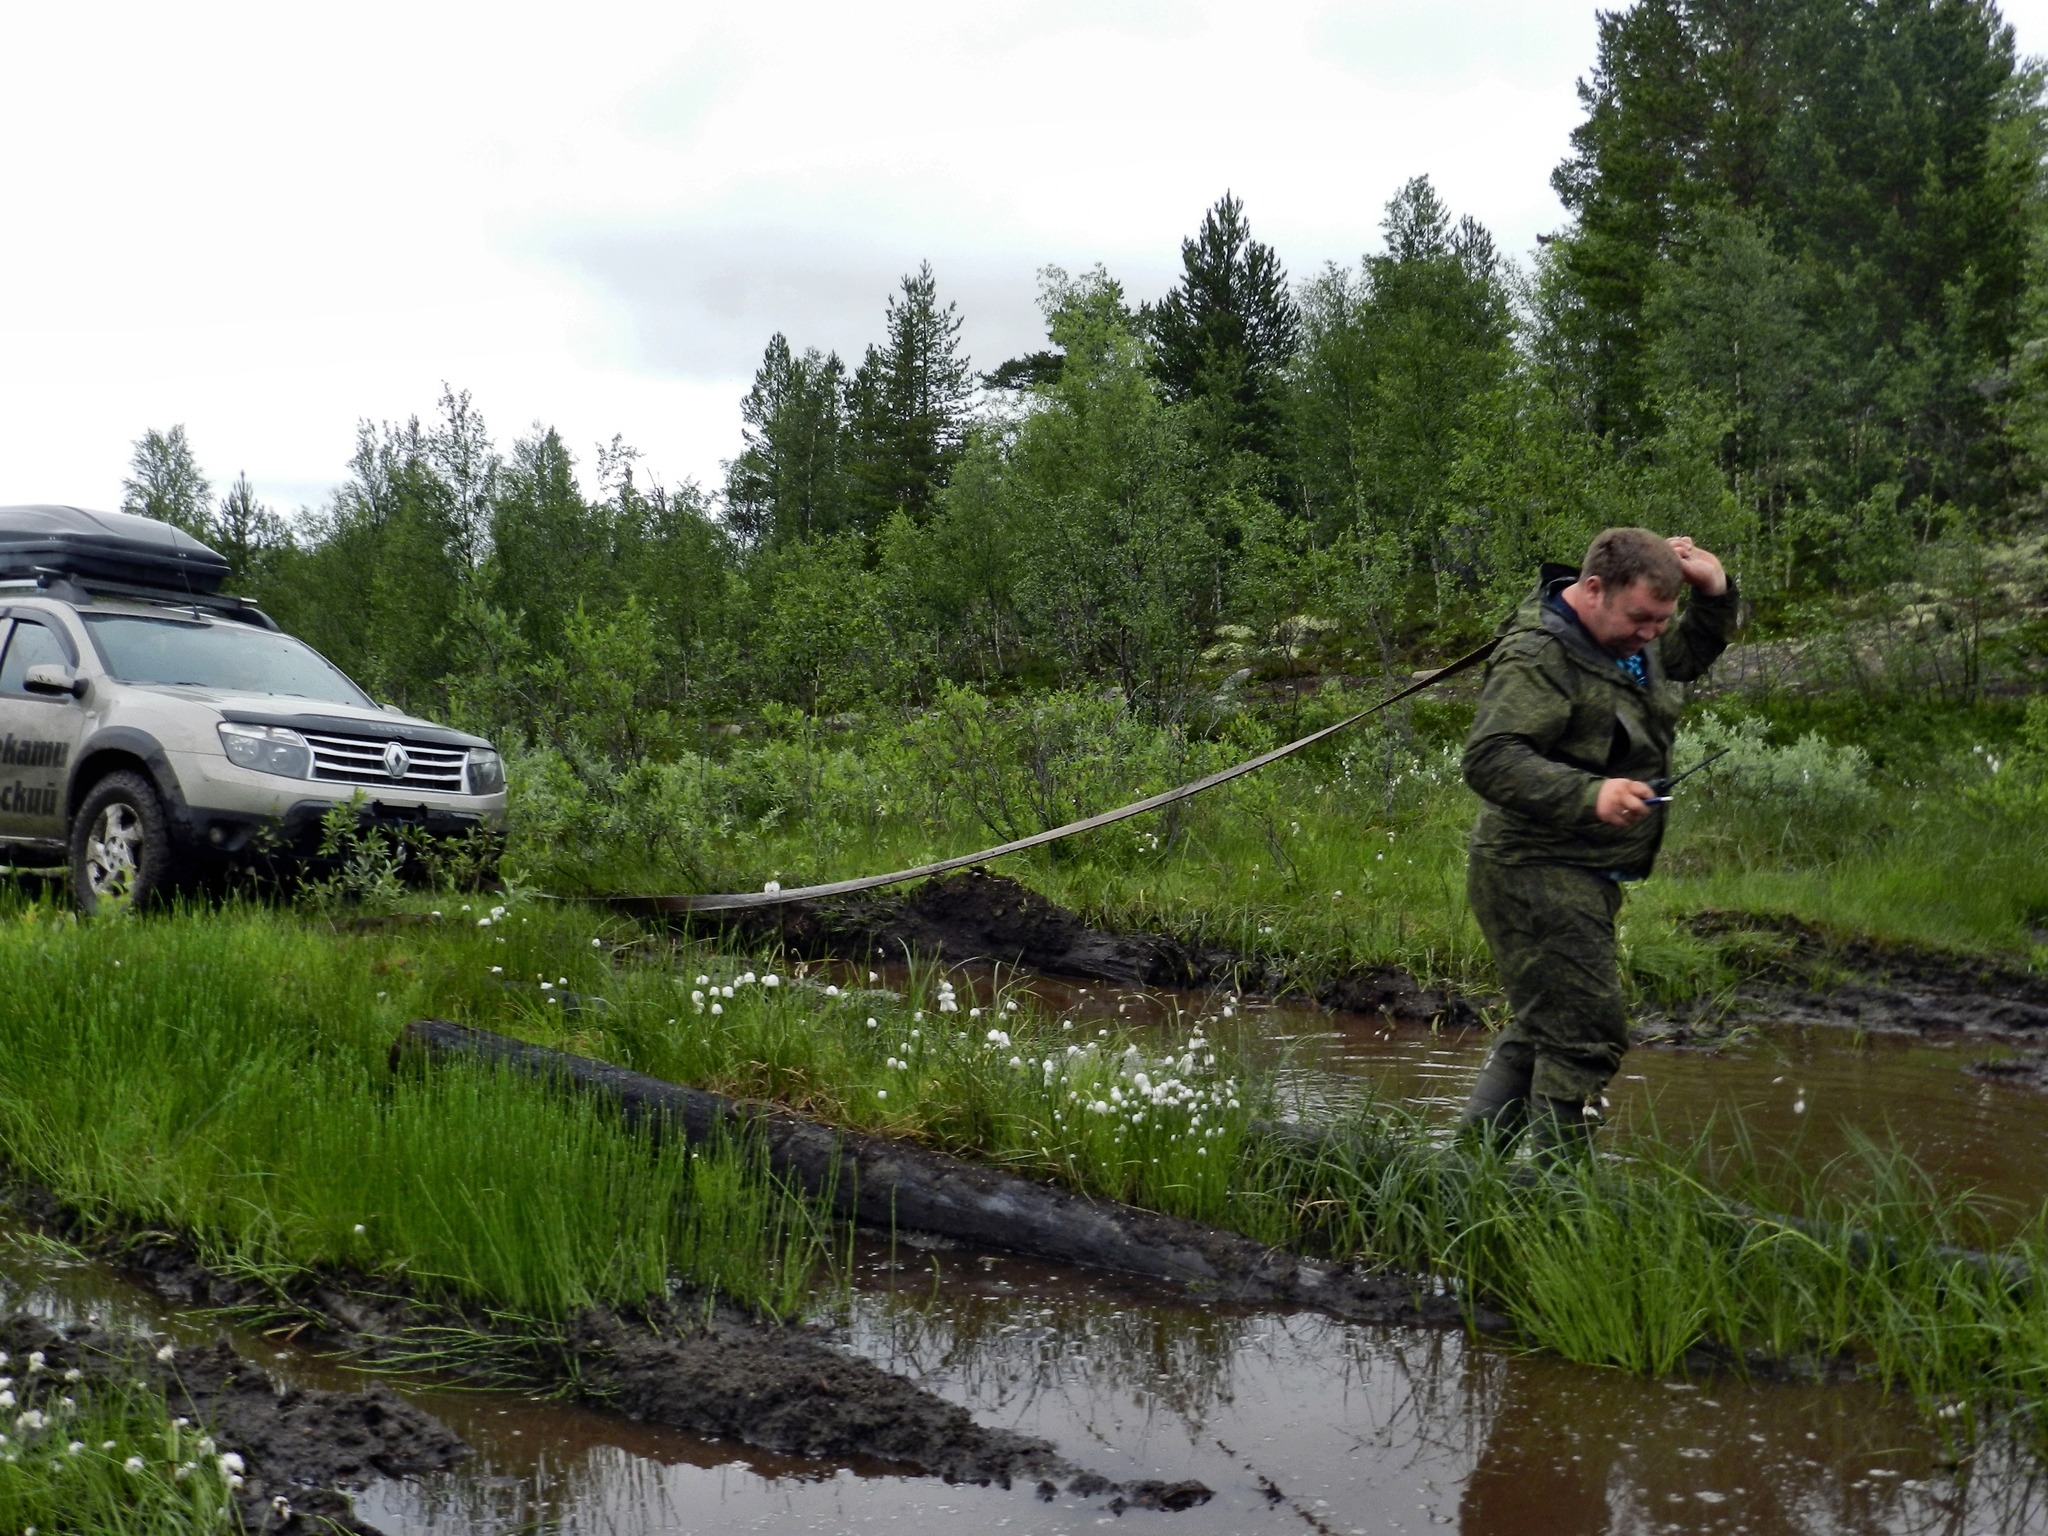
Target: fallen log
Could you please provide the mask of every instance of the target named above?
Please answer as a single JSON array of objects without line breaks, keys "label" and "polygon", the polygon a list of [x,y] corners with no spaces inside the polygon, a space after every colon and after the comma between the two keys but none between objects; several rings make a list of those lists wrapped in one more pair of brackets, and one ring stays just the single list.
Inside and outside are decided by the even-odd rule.
[{"label": "fallen log", "polygon": [[1227,1230],[1082,1194],[966,1161],[916,1144],[826,1125],[777,1106],[737,1100],[448,1021],[429,1019],[408,1024],[391,1050],[394,1071],[408,1060],[461,1059],[494,1063],[606,1100],[656,1137],[679,1134],[694,1144],[739,1131],[759,1139],[775,1172],[857,1223],[876,1229],[935,1234],[981,1247],[1109,1273],[1177,1284],[1203,1299],[1311,1307],[1353,1321],[1463,1325],[1467,1309],[1425,1279],[1362,1275],[1348,1268],[1278,1250]]}]

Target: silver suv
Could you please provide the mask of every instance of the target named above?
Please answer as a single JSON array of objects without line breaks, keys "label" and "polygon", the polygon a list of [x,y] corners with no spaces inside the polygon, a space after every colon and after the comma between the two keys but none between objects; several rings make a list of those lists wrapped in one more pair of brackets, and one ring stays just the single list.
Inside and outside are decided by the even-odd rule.
[{"label": "silver suv", "polygon": [[169,525],[139,517],[62,507],[0,507],[0,857],[19,864],[69,864],[76,901],[87,913],[148,898],[259,847],[310,855],[318,845],[323,817],[338,804],[354,802],[365,819],[443,837],[502,825],[506,801],[504,764],[489,742],[377,704],[334,665],[246,602],[218,592],[226,561]]}]

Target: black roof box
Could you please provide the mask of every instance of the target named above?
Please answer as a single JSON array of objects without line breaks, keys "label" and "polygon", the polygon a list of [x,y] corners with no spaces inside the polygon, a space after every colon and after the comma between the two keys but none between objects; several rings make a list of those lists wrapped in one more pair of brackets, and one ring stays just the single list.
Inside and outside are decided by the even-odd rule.
[{"label": "black roof box", "polygon": [[47,570],[88,581],[95,579],[188,595],[216,594],[231,571],[226,558],[168,523],[128,513],[93,511],[59,504],[0,507],[0,579],[30,579]]}]

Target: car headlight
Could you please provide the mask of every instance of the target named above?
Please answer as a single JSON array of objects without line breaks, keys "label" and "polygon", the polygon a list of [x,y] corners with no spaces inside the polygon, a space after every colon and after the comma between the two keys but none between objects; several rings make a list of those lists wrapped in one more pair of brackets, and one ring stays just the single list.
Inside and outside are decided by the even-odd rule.
[{"label": "car headlight", "polygon": [[300,734],[287,728],[222,721],[217,727],[227,757],[238,766],[272,774],[303,779],[310,775],[312,756],[311,748]]},{"label": "car headlight", "polygon": [[473,795],[494,794],[504,789],[506,782],[503,760],[498,753],[489,748],[475,748],[470,750],[466,762],[467,791]]}]

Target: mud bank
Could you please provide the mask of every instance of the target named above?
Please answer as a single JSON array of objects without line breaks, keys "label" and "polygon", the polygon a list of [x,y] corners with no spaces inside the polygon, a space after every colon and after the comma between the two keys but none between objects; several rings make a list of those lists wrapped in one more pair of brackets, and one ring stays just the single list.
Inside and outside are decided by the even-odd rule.
[{"label": "mud bank", "polygon": [[929,1233],[980,1247],[1181,1286],[1206,1300],[1313,1308],[1350,1321],[1461,1328],[1470,1320],[1462,1303],[1410,1277],[1375,1275],[1286,1252],[1218,1227],[1081,1193],[966,1160],[905,1140],[828,1125],[772,1104],[745,1102],[440,1019],[408,1024],[391,1051],[394,1071],[433,1060],[487,1060],[597,1098],[620,1109],[628,1122],[702,1143],[738,1127],[760,1138],[773,1170],[844,1215],[878,1231]]},{"label": "mud bank", "polygon": [[1037,1485],[1043,1497],[1064,1490],[1120,1508],[1187,1509],[1206,1501],[1210,1491],[1197,1483],[1107,1479],[1072,1462],[1047,1440],[977,1425],[966,1411],[902,1377],[829,1346],[813,1328],[766,1325],[724,1303],[681,1289],[665,1305],[634,1316],[608,1308],[589,1309],[558,1330],[527,1327],[486,1310],[420,1299],[398,1277],[343,1271],[302,1274],[278,1288],[228,1275],[204,1265],[189,1242],[155,1228],[90,1227],[44,1191],[16,1184],[4,1194],[9,1213],[26,1224],[65,1238],[179,1306],[215,1309],[288,1332],[298,1342],[379,1363],[438,1372],[495,1387],[543,1388],[663,1426],[808,1458],[865,1458],[957,1482]]},{"label": "mud bank", "polygon": [[[793,903],[724,917],[724,925],[754,940],[768,939],[805,958],[902,958],[906,953],[953,963],[990,962],[1075,978],[1161,988],[1227,987],[1267,996],[1303,996],[1276,958],[1193,944],[1162,934],[1110,932],[1089,928],[1079,917],[1010,878],[976,868],[925,883],[905,894]],[[1478,1024],[1478,1000],[1423,985],[1401,967],[1389,966],[1335,981],[1314,994],[1314,1000],[1328,1008],[1385,1015],[1403,1023]]]},{"label": "mud bank", "polygon": [[[21,1409],[50,1408],[63,1394],[142,1381],[164,1394],[171,1412],[208,1427],[219,1449],[242,1457],[244,1483],[234,1496],[243,1525],[252,1532],[305,1536],[337,1530],[376,1536],[375,1528],[354,1520],[342,1489],[366,1487],[374,1479],[443,1470],[466,1458],[470,1449],[444,1426],[379,1383],[353,1393],[283,1387],[224,1341],[162,1359],[155,1341],[79,1323],[61,1328],[33,1315],[0,1318],[0,1345],[17,1365],[40,1353],[44,1370],[17,1372],[14,1384]],[[75,1385],[63,1379],[73,1370],[83,1378]]]},{"label": "mud bank", "polygon": [[2015,1055],[1981,1058],[1966,1063],[1965,1070],[1976,1077],[2038,1092],[2048,1092],[2048,1051],[2028,1051]]},{"label": "mud bank", "polygon": [[[1492,998],[1424,985],[1400,966],[1385,966],[1329,982],[1310,995],[1295,985],[1277,958],[1192,944],[1165,934],[1102,932],[1009,877],[974,868],[897,895],[797,903],[738,915],[725,923],[750,939],[775,941],[803,958],[900,958],[906,953],[953,963],[992,962],[1063,976],[1159,988],[1226,987],[1283,1001],[1307,997],[1329,1009],[1384,1017],[1400,1024],[1476,1027]],[[2048,977],[1983,957],[1835,933],[1783,916],[1707,910],[1690,920],[1696,935],[1724,942],[1747,977],[1732,1002],[1643,1020],[1638,1044],[1710,1044],[1726,1033],[1726,1018],[1915,1035],[1956,1032],[2008,1038],[2048,1037]]]},{"label": "mud bank", "polygon": [[1951,1033],[2020,1039],[2048,1037],[2048,977],[1988,957],[1834,932],[1787,916],[1709,910],[1694,915],[1690,927],[1700,936],[1721,941],[1749,979],[1736,991],[1734,1012],[1775,1023],[1854,1028],[1867,1032],[1914,1036]]}]

